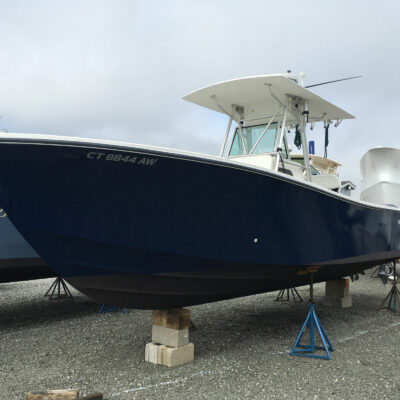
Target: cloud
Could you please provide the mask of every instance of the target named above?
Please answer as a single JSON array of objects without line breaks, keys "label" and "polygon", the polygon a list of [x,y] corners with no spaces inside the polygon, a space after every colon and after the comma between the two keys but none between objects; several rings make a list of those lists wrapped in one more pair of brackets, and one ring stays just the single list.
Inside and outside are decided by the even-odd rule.
[{"label": "cloud", "polygon": [[[0,127],[12,131],[100,137],[183,148],[217,154],[223,138],[225,118],[207,110],[202,110],[181,100],[186,93],[211,83],[247,75],[282,72],[291,67],[294,73],[307,72],[306,83],[312,83],[361,74],[362,79],[315,88],[315,92],[355,115],[356,121],[345,121],[336,129],[331,130],[329,155],[343,163],[342,175],[359,183],[359,159],[368,148],[380,145],[399,147],[398,135],[393,121],[398,107],[399,65],[397,16],[400,10],[397,2],[347,1],[323,2],[310,1],[277,3],[261,1],[167,1],[116,1],[62,1],[3,1],[0,6],[0,20],[2,31],[0,38],[0,115]],[[318,128],[313,136],[321,155],[324,129]]]}]

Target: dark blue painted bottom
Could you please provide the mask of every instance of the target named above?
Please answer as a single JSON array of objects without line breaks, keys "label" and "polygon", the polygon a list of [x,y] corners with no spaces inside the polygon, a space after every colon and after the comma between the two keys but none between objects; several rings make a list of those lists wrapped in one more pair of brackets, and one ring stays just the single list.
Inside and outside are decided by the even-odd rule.
[{"label": "dark blue painted bottom", "polygon": [[[200,304],[278,290],[283,288],[307,285],[310,279],[308,274],[298,275],[298,267],[276,266],[254,267],[242,265],[235,268],[220,268],[216,270],[181,273],[159,274],[136,274],[130,273],[106,275],[77,276],[65,278],[70,284],[98,302],[104,302],[122,307],[147,309],[172,308]],[[375,264],[375,262],[366,263],[362,262],[351,265],[333,265],[322,267],[319,272],[314,275],[314,282],[320,282],[335,279],[357,273]]]},{"label": "dark blue painted bottom", "polygon": [[306,284],[309,278],[298,273],[310,265],[321,265],[314,281],[340,278],[388,260],[400,257],[400,212],[362,204],[291,179],[286,176],[206,158],[118,146],[50,140],[5,139],[0,139],[0,200],[12,221],[37,252],[62,276],[75,287],[101,303],[137,308],[168,308],[219,300]]}]

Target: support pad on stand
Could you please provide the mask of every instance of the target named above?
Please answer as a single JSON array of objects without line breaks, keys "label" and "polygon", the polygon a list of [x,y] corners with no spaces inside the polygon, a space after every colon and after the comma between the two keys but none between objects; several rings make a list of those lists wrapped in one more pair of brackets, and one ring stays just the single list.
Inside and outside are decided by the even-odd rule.
[{"label": "support pad on stand", "polygon": [[393,276],[392,287],[388,294],[385,298],[381,304],[380,309],[381,310],[389,310],[395,312],[399,310],[400,304],[400,292],[398,288],[397,289],[397,284],[398,276],[396,268],[396,261],[393,261]]},{"label": "support pad on stand", "polygon": [[62,299],[69,298],[73,298],[73,297],[64,280],[59,276],[54,280],[54,281],[44,296],[49,298],[49,300]]},{"label": "support pad on stand", "polygon": [[[313,286],[313,273],[318,271],[318,267],[309,269],[310,277],[310,305],[308,314],[299,334],[291,350],[290,355],[330,360],[332,359],[330,352],[335,350],[334,349],[319,321],[314,309]],[[309,327],[310,343],[306,345],[300,343],[307,328],[307,324]],[[320,346],[315,344],[315,330],[317,331],[322,342],[322,346]],[[315,350],[321,350],[325,351],[325,355],[315,354]]]},{"label": "support pad on stand", "polygon": [[[295,287],[291,288],[281,289],[278,294],[275,300],[276,301],[290,301],[290,295],[291,293],[294,302],[303,302],[303,300],[302,298]],[[286,292],[286,297],[285,295]]]}]

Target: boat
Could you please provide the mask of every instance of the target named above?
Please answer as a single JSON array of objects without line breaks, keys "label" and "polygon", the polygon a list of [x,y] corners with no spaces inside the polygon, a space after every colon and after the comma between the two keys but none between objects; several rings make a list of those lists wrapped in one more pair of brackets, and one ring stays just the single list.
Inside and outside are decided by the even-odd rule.
[{"label": "boat", "polygon": [[27,242],[23,238],[12,224],[3,210],[0,210],[0,283],[4,283],[40,279],[54,277],[55,273],[37,254]]},{"label": "boat", "polygon": [[[13,223],[32,246],[55,271],[74,287],[100,303],[139,309],[163,309],[211,302],[308,284],[310,266],[316,282],[340,278],[400,257],[400,210],[354,199],[331,189],[330,180],[313,173],[310,164],[306,129],[311,124],[339,125],[343,120],[355,117],[300,85],[292,74],[275,74],[234,79],[203,88],[184,96],[185,100],[226,115],[229,120],[219,156],[215,156],[171,149],[106,140],[51,135],[6,133],[0,136],[0,200]],[[288,144],[288,131],[296,136],[296,143],[302,144],[303,164],[291,159]]]},{"label": "boat", "polygon": [[400,208],[400,150],[395,148],[385,147],[378,147],[369,150],[362,158],[360,162],[360,166],[362,178],[362,191],[360,197],[363,200],[374,203],[392,206]]}]

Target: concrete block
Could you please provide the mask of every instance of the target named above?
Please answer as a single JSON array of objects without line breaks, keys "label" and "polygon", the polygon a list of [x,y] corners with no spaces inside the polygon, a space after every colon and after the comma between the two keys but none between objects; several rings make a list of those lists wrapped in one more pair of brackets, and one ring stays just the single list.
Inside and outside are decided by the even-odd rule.
[{"label": "concrete block", "polygon": [[325,295],[339,298],[345,298],[349,296],[350,294],[349,288],[348,287],[332,286],[326,285],[325,290]]},{"label": "concrete block", "polygon": [[159,348],[160,346],[154,343],[151,342],[146,344],[145,351],[145,361],[147,361],[156,364],[160,364],[161,360],[161,356],[159,356]]},{"label": "concrete block", "polygon": [[193,343],[189,343],[188,345],[178,348],[169,347],[164,345],[160,345],[153,343],[147,343],[145,353],[145,360],[153,363],[158,365],[162,365],[170,367],[178,366],[194,360],[194,347]]},{"label": "concrete block", "polygon": [[161,364],[169,367],[173,367],[185,364],[194,360],[194,346],[192,342],[187,345],[179,348],[175,348],[164,346],[161,350]]},{"label": "concrete block", "polygon": [[347,297],[342,298],[330,296],[324,296],[322,299],[322,304],[326,306],[338,308],[348,308],[352,306],[352,296],[348,295]]},{"label": "concrete block", "polygon": [[164,327],[156,325],[152,325],[152,340],[153,342],[177,348],[185,346],[189,344],[189,331],[186,327],[186,329],[177,330]]}]

